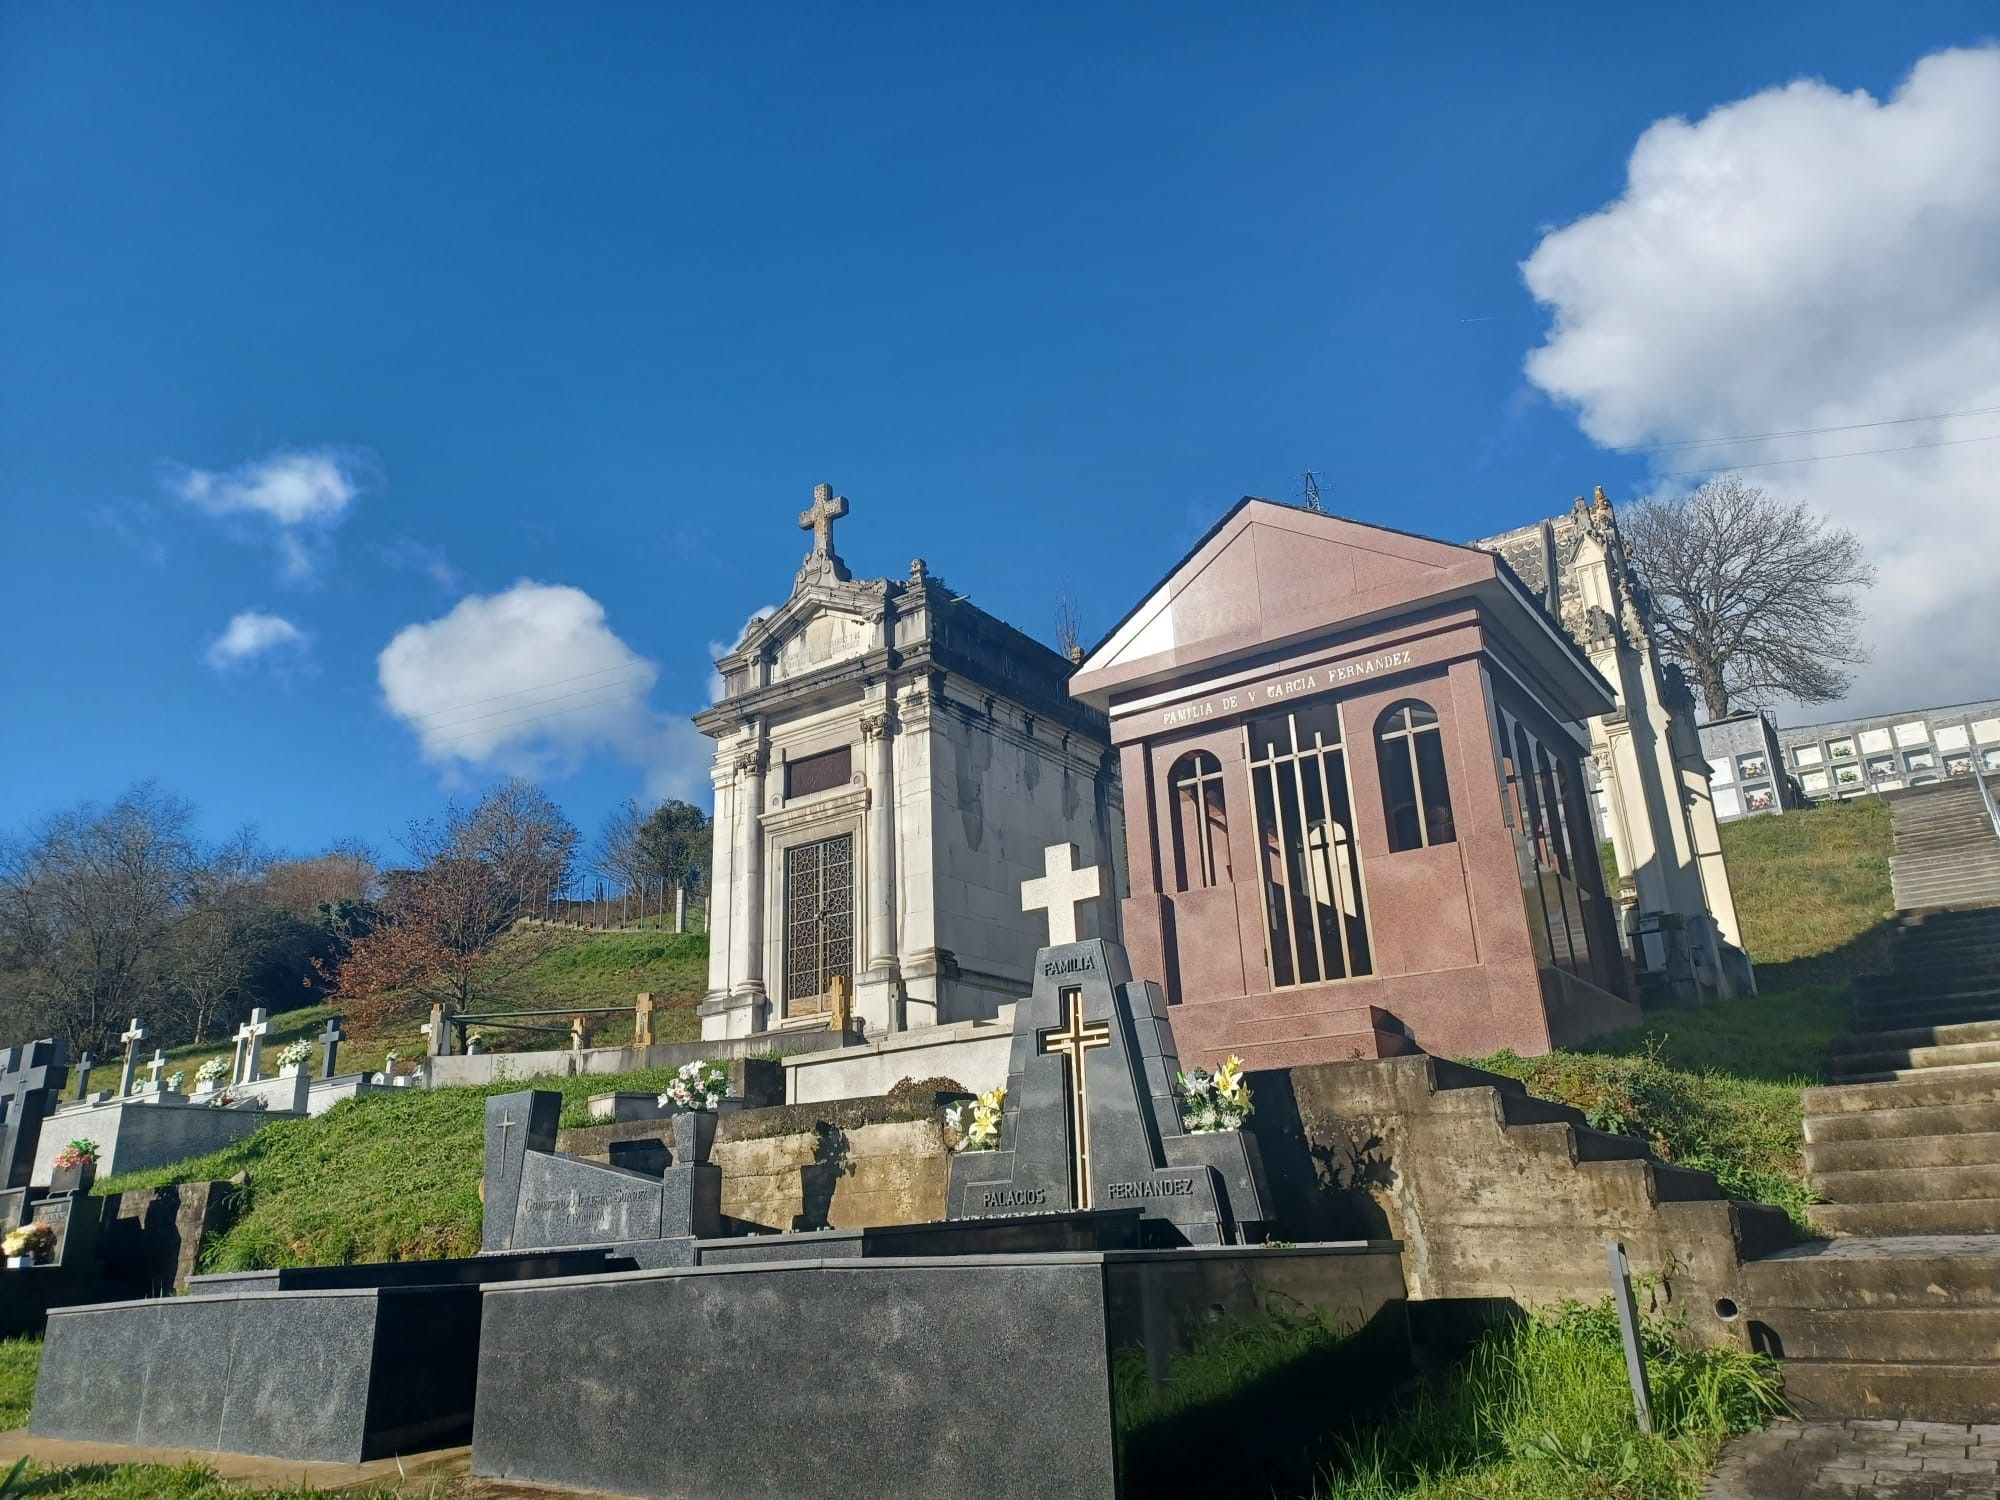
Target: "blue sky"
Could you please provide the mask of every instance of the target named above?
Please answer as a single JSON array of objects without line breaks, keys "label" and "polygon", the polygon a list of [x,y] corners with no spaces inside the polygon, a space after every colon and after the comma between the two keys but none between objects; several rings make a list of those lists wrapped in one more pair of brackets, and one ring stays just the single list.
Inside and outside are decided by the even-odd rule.
[{"label": "blue sky", "polygon": [[[1914,153],[1896,119],[1978,119],[1985,73],[1942,78],[1937,110],[1879,111],[1922,58],[1996,30],[1990,6],[1378,7],[0,5],[0,580],[0,827],[151,777],[198,802],[212,832],[247,823],[300,851],[355,834],[389,850],[402,823],[510,768],[535,770],[587,832],[618,798],[694,786],[699,747],[679,725],[706,700],[710,648],[785,593],[806,541],[793,520],[822,478],[852,500],[838,545],[857,573],[902,575],[914,555],[983,606],[1046,639],[1063,585],[1100,632],[1239,494],[1293,495],[1299,471],[1317,469],[1330,509],[1456,539],[1550,515],[1599,481],[1620,498],[1659,484],[1663,458],[1601,448],[1969,410],[1999,373],[1888,386],[1875,330],[1828,338],[1827,309],[1895,302],[1856,268],[1894,258],[1863,243],[1782,297],[1763,274],[1714,302],[1669,233],[1654,257],[1582,228],[1551,250],[1539,306],[1521,264],[1567,225],[1645,223],[1626,166],[1650,126],[1760,96],[1774,102],[1696,133],[1686,150],[1796,161],[1795,125],[1845,161],[1845,125]],[[1652,389],[1652,337],[1620,336],[1664,307],[1680,329],[1760,328],[1758,349],[1805,347],[1719,405],[1711,382]],[[1965,210],[1962,297],[1936,314],[1990,332],[1988,219]],[[1912,677],[1897,648],[1875,692],[1959,692],[1974,666]],[[1523,371],[1560,307],[1579,335],[1535,381]],[[1844,520],[1885,484],[1958,481],[1902,472],[1823,502]],[[1807,496],[1862,461],[1774,469]],[[1664,297],[1629,278],[1655,258],[1685,283]],[[399,686],[379,659],[409,629]],[[1935,204],[1906,209],[1937,239]],[[1860,185],[1844,223],[1872,218]]]}]

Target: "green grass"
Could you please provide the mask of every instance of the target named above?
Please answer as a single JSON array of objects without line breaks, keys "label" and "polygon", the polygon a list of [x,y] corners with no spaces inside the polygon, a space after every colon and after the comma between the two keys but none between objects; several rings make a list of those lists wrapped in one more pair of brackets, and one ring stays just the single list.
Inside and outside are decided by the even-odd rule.
[{"label": "green grass", "polygon": [[1655,1433],[1638,1433],[1614,1315],[1608,1302],[1594,1307],[1571,1306],[1488,1333],[1453,1379],[1429,1387],[1389,1419],[1351,1437],[1314,1492],[1319,1500],[1695,1500],[1726,1438],[1758,1429],[1780,1409],[1776,1368],[1742,1350],[1683,1348],[1667,1325],[1648,1324],[1644,1339],[1654,1404]]},{"label": "green grass", "polygon": [[1891,845],[1889,809],[1876,798],[1866,797],[1769,816],[1747,818],[1722,826],[1721,838],[1745,945],[1758,967],[1760,986],[1776,992],[1811,983],[1838,983],[1886,963],[1887,921],[1893,910],[1888,864]]},{"label": "green grass", "polygon": [[[307,1487],[253,1488],[225,1482],[212,1467],[191,1463],[183,1466],[98,1464],[54,1468],[30,1467],[25,1496],[62,1496],[70,1500],[309,1500],[336,1493]],[[414,1495],[441,1496],[449,1492],[435,1484],[417,1488],[370,1487],[365,1489],[343,1488],[337,1492],[345,1500],[405,1500]]]},{"label": "green grass", "polygon": [[0,1340],[0,1432],[24,1426],[28,1418],[41,1356],[42,1342],[39,1338]]},{"label": "green grass", "polygon": [[[706,990],[708,947],[706,934],[676,934],[652,931],[582,932],[526,928],[518,937],[505,940],[502,948],[530,946],[542,950],[517,965],[504,954],[494,965],[490,995],[479,1002],[480,1009],[517,1010],[630,1006],[641,991],[655,994],[655,1039],[660,1042],[697,1040],[700,1026],[694,1009]],[[429,1004],[412,1000],[378,1036],[351,1036],[340,1048],[338,1066],[341,1072],[380,1071],[391,1049],[406,1061],[423,1056],[425,1042],[419,1033],[429,1016]],[[338,1002],[307,1006],[271,1016],[262,1056],[264,1074],[275,1076],[279,1051],[293,1040],[317,1038],[329,1015],[349,1014],[350,1008]],[[558,1049],[569,1045],[565,1018],[537,1018],[548,1032],[515,1031],[495,1026],[484,1031],[490,1051]],[[230,1062],[234,1043],[226,1039],[169,1048],[169,1071],[184,1070],[191,1089],[194,1071],[209,1057]],[[598,1018],[597,1044],[617,1045],[630,1041],[633,1021],[627,1016]],[[315,1044],[308,1066],[317,1077],[322,1054]]]},{"label": "green grass", "polygon": [[1476,1065],[1523,1081],[1531,1093],[1577,1107],[1593,1127],[1642,1139],[1664,1161],[1713,1173],[1729,1197],[1781,1206],[1801,1231],[1806,1230],[1806,1207],[1814,1199],[1804,1170],[1800,1084],[1741,1077],[1717,1071],[1697,1073],[1669,1066],[1654,1052],[1627,1056],[1558,1052],[1527,1059],[1505,1052],[1476,1060]]},{"label": "green grass", "polygon": [[[480,1248],[484,1105],[487,1096],[519,1091],[521,1083],[511,1081],[485,1087],[385,1092],[348,1100],[316,1119],[277,1121],[209,1156],[100,1180],[97,1193],[247,1175],[247,1185],[238,1192],[233,1224],[204,1247],[202,1269],[216,1271],[470,1255]],[[588,1096],[612,1090],[663,1090],[672,1070],[654,1069],[634,1073],[539,1080],[535,1086],[562,1092],[564,1125],[586,1124]]]}]

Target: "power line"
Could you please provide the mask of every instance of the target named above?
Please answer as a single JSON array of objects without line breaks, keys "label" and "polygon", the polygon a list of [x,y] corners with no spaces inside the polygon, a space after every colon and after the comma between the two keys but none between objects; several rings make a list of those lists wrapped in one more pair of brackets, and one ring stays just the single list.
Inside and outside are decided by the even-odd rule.
[{"label": "power line", "polygon": [[[451,729],[531,708],[535,708],[600,691],[625,687],[650,675],[651,669],[635,670],[628,668],[629,676],[592,684],[565,694],[559,694],[509,706],[461,719],[443,721],[441,714],[453,711],[449,710],[434,714],[404,715],[409,721],[423,723],[429,728]],[[580,681],[589,676],[601,676],[602,673],[583,674],[574,680]]]},{"label": "power line", "polygon": [[2000,406],[1986,407],[1894,419],[1738,436],[1683,440],[1659,444],[1610,448],[1610,452],[1621,454],[1637,454],[1666,452],[1695,447],[1757,442],[1807,435],[1817,435],[1939,420],[2000,412]]},{"label": "power line", "polygon": [[443,747],[489,734],[502,737],[516,729],[527,725],[564,717],[596,707],[609,705],[621,701],[623,694],[613,693],[606,697],[589,702],[576,704],[547,714],[534,715],[500,724],[487,726],[467,732],[443,736],[431,736],[418,727],[419,732],[431,748]]},{"label": "power line", "polygon": [[427,714],[413,717],[425,718],[456,712],[461,709],[475,707],[551,687],[559,687],[615,672],[634,670],[629,662],[616,665],[539,684],[532,685],[483,698],[444,706]]},{"label": "power line", "polygon": [[2000,432],[1976,437],[1937,441],[1790,459],[1762,461],[1744,464],[1724,464],[1691,470],[1662,472],[1654,477],[1691,477],[1727,471],[1820,462],[1829,460],[1953,446],[2000,440]]}]

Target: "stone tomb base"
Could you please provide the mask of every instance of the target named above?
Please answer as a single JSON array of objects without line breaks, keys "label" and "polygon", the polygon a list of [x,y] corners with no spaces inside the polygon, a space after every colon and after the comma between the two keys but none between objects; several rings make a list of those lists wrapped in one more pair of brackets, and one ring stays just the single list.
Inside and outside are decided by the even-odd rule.
[{"label": "stone tomb base", "polygon": [[35,1434],[163,1448],[188,1448],[348,1463],[466,1440],[471,1424],[482,1291],[477,1285],[232,1293],[64,1308],[51,1311],[30,1426]]},{"label": "stone tomb base", "polygon": [[[1315,1420],[1375,1402],[1408,1371],[1409,1351],[1399,1244],[1389,1241],[1320,1246],[813,1261],[636,1272],[486,1288],[472,1470],[485,1476],[680,1500],[799,1500],[803,1497],[1107,1497],[1153,1493],[1205,1468],[1241,1479],[1241,1445],[1279,1389],[1308,1392]],[[1241,1350],[1217,1351],[1217,1339],[1276,1326],[1281,1334],[1256,1341],[1273,1358],[1237,1382],[1229,1412],[1194,1409],[1171,1399],[1179,1363],[1220,1357],[1241,1371]],[[576,1380],[560,1373],[566,1349],[601,1371],[644,1371],[644,1378]],[[1347,1333],[1308,1356],[1294,1332],[1303,1324]],[[1267,1421],[1274,1448],[1305,1449],[1306,1436]]]}]

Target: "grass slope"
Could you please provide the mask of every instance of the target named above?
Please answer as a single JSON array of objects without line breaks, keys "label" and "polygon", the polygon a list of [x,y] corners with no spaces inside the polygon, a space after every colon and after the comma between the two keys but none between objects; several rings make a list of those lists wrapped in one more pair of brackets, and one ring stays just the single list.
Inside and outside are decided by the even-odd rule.
[{"label": "grass slope", "polygon": [[1474,1062],[1525,1082],[1533,1092],[1580,1108],[1595,1126],[1644,1138],[1663,1159],[1713,1172],[1730,1195],[1783,1206],[1802,1230],[1812,1197],[1803,1160],[1801,1090],[1827,1081],[1831,1042],[1849,1026],[1852,977],[1886,963],[1890,834],[1887,806],[1869,798],[1724,825],[1721,833],[1744,938],[1759,971],[1759,995],[1693,1009],[1656,1012],[1638,1029],[1599,1038],[1582,1048],[1527,1060],[1506,1052]]},{"label": "grass slope", "polygon": [[1695,1500],[1726,1438],[1758,1429],[1779,1410],[1777,1374],[1768,1363],[1741,1350],[1683,1348],[1664,1325],[1649,1324],[1644,1340],[1654,1403],[1655,1433],[1636,1432],[1615,1317],[1608,1302],[1594,1307],[1572,1306],[1489,1333],[1455,1377],[1426,1391],[1389,1420],[1352,1438],[1314,1492],[1317,1500]]},{"label": "grass slope", "polygon": [[[481,1009],[516,1010],[630,1006],[641,991],[655,994],[655,1038],[662,1042],[694,1040],[700,1035],[695,1008],[706,989],[708,945],[707,935],[644,931],[592,933],[550,929],[528,929],[503,941],[493,964],[487,997],[479,1002]],[[380,1071],[390,1049],[406,1060],[423,1055],[423,1042],[418,1033],[430,1014],[428,1004],[413,1000],[398,1013],[402,1019],[377,1037],[355,1037],[340,1048],[341,1071]],[[278,1052],[291,1041],[317,1037],[329,1016],[347,1013],[338,1002],[304,1007],[272,1016],[263,1054],[264,1073],[275,1076]],[[492,1027],[484,1032],[491,1050],[526,1050],[567,1046],[567,1023],[558,1017],[537,1022],[554,1029],[544,1034]],[[209,1057],[230,1061],[234,1043],[210,1041],[169,1049],[170,1071],[182,1069],[190,1076]],[[602,1018],[597,1039],[610,1046],[631,1039],[630,1017]],[[310,1065],[317,1074],[321,1054],[315,1045]]]},{"label": "grass slope", "polygon": [[[348,1100],[317,1119],[277,1121],[214,1154],[184,1162],[100,1180],[98,1193],[247,1174],[231,1227],[204,1248],[203,1269],[225,1271],[281,1266],[437,1258],[474,1254],[480,1245],[484,1102],[488,1095],[519,1091],[519,1082],[484,1087],[385,1092]],[[563,1093],[565,1125],[586,1124],[588,1096],[611,1090],[658,1091],[672,1074],[657,1068],[628,1074],[542,1080],[535,1086]]]}]

